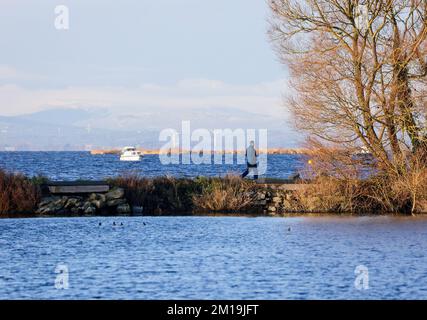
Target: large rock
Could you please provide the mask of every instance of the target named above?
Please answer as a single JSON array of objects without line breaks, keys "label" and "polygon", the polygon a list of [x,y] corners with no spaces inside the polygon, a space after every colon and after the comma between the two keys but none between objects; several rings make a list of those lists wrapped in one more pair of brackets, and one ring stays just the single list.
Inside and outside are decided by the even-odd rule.
[{"label": "large rock", "polygon": [[120,188],[117,188],[113,189],[107,193],[106,192],[105,197],[107,201],[112,200],[120,199],[124,197],[125,192],[124,189]]},{"label": "large rock", "polygon": [[120,214],[131,214],[132,209],[125,198],[125,192],[123,188],[115,188],[106,194],[98,193],[93,193],[86,197],[73,195],[67,196],[54,196],[44,197],[38,206],[37,213],[49,215],[60,214],[82,214],[93,215],[99,212],[116,212]]},{"label": "large rock", "polygon": [[114,207],[124,204],[125,204],[128,202],[124,199],[114,199],[107,201],[107,203],[106,203],[108,207]]},{"label": "large rock", "polygon": [[278,196],[274,196],[276,197],[273,197],[272,201],[275,203],[279,203],[282,202],[282,198]]},{"label": "large rock", "polygon": [[53,202],[57,201],[58,200],[62,198],[58,196],[50,196],[48,197],[43,197],[40,202],[38,206],[40,207],[44,207],[48,205]]},{"label": "large rock", "polygon": [[99,200],[106,201],[106,196],[105,194],[97,193],[92,193],[88,198],[89,201]]},{"label": "large rock", "polygon": [[74,207],[79,207],[83,205],[83,199],[80,197],[72,197],[74,198],[69,198],[66,203],[64,207],[66,209],[70,209]]},{"label": "large rock", "polygon": [[106,196],[107,195],[94,193],[89,196],[88,201],[90,201],[94,207],[95,206],[97,209],[101,209],[105,207],[106,207]]},{"label": "large rock", "polygon": [[105,207],[106,207],[107,203],[106,205],[106,202],[100,199],[98,200],[94,200],[91,202],[97,209],[101,209]]},{"label": "large rock", "polygon": [[64,196],[65,197],[49,197],[45,198],[41,201],[37,210],[36,213],[41,214],[55,214],[60,212],[64,212],[64,208],[68,200],[68,198]]},{"label": "large rock", "polygon": [[276,212],[276,207],[274,206],[269,206],[268,209],[269,212]]},{"label": "large rock", "polygon": [[84,211],[84,213],[88,215],[92,215],[96,213],[97,210],[96,209],[94,206],[91,205],[87,207]]},{"label": "large rock", "polygon": [[44,206],[40,207],[36,210],[37,215],[38,214],[42,214],[40,215],[47,214],[53,214],[55,213],[54,209],[47,205]]},{"label": "large rock", "polygon": [[85,202],[82,208],[83,213],[86,214],[95,214],[96,212],[96,208],[90,201],[86,201],[88,202]]},{"label": "large rock", "polygon": [[257,195],[257,199],[260,200],[264,200],[266,198],[266,194],[262,192],[259,192]]}]

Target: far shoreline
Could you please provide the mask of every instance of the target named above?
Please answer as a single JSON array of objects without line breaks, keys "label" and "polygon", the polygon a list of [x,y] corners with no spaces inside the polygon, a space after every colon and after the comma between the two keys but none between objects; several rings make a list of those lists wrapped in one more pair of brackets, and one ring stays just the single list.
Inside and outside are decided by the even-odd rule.
[{"label": "far shoreline", "polygon": [[[108,148],[106,149],[88,149],[56,150],[26,150],[12,149],[8,150],[0,149],[0,153],[27,152],[53,152],[57,153],[64,152],[81,152],[88,153],[92,155],[118,155],[121,153],[121,149],[117,148]],[[310,155],[313,151],[309,149],[303,148],[270,148],[266,150],[259,149],[260,153],[271,155]],[[159,149],[135,148],[144,155],[160,155],[169,153]],[[229,151],[225,150],[220,152],[212,151],[211,154],[242,154],[245,152],[243,150],[239,151]],[[176,155],[179,154],[187,154],[192,152],[187,150],[186,150],[170,149],[170,154]]]}]

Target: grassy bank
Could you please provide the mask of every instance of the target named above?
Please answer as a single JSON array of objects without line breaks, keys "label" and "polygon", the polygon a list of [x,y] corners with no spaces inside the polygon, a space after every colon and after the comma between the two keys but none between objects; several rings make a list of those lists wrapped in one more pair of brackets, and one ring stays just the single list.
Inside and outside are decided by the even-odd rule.
[{"label": "grassy bank", "polygon": [[221,178],[211,178],[201,177],[194,179],[179,179],[164,177],[151,179],[134,176],[121,177],[108,181],[113,185],[124,188],[126,192],[126,198],[134,205],[143,206],[146,213],[154,214],[183,213],[187,214],[196,213],[254,213],[275,215],[292,213],[293,214],[318,213],[331,214],[355,214],[359,215],[374,214],[397,214],[410,215],[427,213],[427,190],[424,186],[427,181],[427,174],[423,172],[400,178],[378,175],[365,179],[339,178],[335,176],[323,174],[304,182],[295,191],[284,188],[280,185],[261,185],[249,180],[244,180],[238,177],[232,176]]},{"label": "grassy bank", "polygon": [[[427,175],[422,171],[399,179],[378,175],[365,179],[341,178],[325,174],[316,176],[308,182],[301,182],[296,189],[290,189],[283,185],[259,184],[251,180],[245,180],[235,176],[228,176],[221,178],[198,177],[193,179],[165,177],[147,178],[131,175],[114,178],[107,181],[114,190],[120,189],[131,208],[143,207],[143,215],[181,215],[222,213],[245,214],[277,215],[315,213],[332,214],[416,214],[427,213],[427,192],[425,186]],[[35,214],[41,203],[46,202],[46,195],[41,194],[41,186],[46,180],[42,178],[30,178],[17,174],[13,174],[0,170],[0,216],[9,216],[27,214]],[[65,202],[78,201],[58,198],[53,200],[65,208],[61,212],[67,215]],[[99,207],[100,195],[88,195],[88,201]],[[93,214],[100,214],[94,207]],[[85,214],[80,211],[73,214]]]},{"label": "grassy bank", "polygon": [[194,179],[182,178],[178,179],[171,177],[145,178],[134,176],[124,176],[107,181],[113,186],[124,188],[126,197],[132,205],[142,206],[145,212],[152,214],[166,214],[170,213],[181,214],[190,214],[194,212],[202,213],[217,212],[233,213],[244,212],[250,212],[254,213],[258,210],[252,205],[257,195],[258,185],[252,181],[244,180],[234,176],[227,176],[223,178],[214,178],[198,177]]}]

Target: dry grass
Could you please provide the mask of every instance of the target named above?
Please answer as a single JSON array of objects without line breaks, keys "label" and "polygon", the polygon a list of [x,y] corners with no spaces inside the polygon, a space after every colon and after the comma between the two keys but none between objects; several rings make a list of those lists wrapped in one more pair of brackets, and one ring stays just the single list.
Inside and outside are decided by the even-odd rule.
[{"label": "dry grass", "polygon": [[257,197],[256,186],[253,182],[241,179],[240,177],[228,175],[224,178],[215,178],[207,179],[201,193],[193,196],[193,201],[196,208],[203,211],[222,212],[235,212],[243,210],[251,205]]},{"label": "dry grass", "polygon": [[128,175],[112,179],[109,181],[112,185],[121,187],[125,189],[126,197],[131,204],[144,207],[144,211],[156,214],[171,213],[191,213],[193,206],[192,198],[193,194],[200,192],[200,187],[196,180],[182,178],[180,179],[169,177],[147,178],[141,177],[135,174]]},{"label": "dry grass", "polygon": [[140,177],[137,175],[130,174],[122,176],[109,180],[109,183],[115,186],[121,187],[125,189],[125,195],[127,200],[132,204],[136,206],[140,206],[144,204],[147,196],[151,192],[153,188],[153,184],[152,180]]},{"label": "dry grass", "polygon": [[157,214],[170,213],[191,213],[195,211],[226,212],[236,212],[242,210],[250,205],[256,196],[255,191],[255,184],[235,176],[227,176],[223,178],[212,178],[200,177],[193,179],[167,177],[149,178],[144,178],[134,174],[129,175],[112,179],[109,182],[113,185],[121,187],[125,189],[127,199],[133,205],[143,206],[145,212]]},{"label": "dry grass", "polygon": [[304,212],[315,212],[338,213],[351,213],[356,212],[358,208],[356,199],[359,195],[360,189],[358,180],[339,179],[331,176],[319,176],[314,180],[305,188],[295,191],[294,196],[296,200],[296,210]]},{"label": "dry grass", "polygon": [[[354,157],[354,150],[346,149],[334,149],[324,148],[315,143],[315,148],[311,155],[311,160],[306,169],[302,174],[309,178],[312,185],[301,191],[297,191],[295,194],[302,211],[365,213],[393,213],[408,214],[425,213],[427,208],[427,169],[424,155],[413,154],[406,163],[395,163],[395,170],[381,170],[374,161],[367,161],[365,157]],[[371,175],[365,175],[369,171]]]},{"label": "dry grass", "polygon": [[0,169],[0,214],[27,213],[33,213],[40,198],[40,190],[37,184],[33,181],[19,174],[8,173]]},{"label": "dry grass", "polygon": [[426,213],[427,207],[426,205],[427,201],[427,169],[424,163],[417,155],[412,157],[410,164],[393,173],[387,175],[383,174],[375,176],[367,181],[365,191],[366,197],[370,199],[380,207],[382,211],[411,214],[422,213]]}]

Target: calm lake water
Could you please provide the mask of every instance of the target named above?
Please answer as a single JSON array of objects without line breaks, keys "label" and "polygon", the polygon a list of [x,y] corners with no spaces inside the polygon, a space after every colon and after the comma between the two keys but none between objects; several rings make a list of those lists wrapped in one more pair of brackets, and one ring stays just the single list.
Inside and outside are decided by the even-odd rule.
[{"label": "calm lake water", "polygon": [[[169,175],[177,177],[214,176],[222,176],[228,173],[242,173],[245,169],[245,165],[237,164],[237,159],[235,159],[234,164],[221,164],[204,164],[199,165],[193,164],[178,164],[164,165],[161,163],[158,155],[146,155],[141,162],[125,162],[119,161],[119,155],[92,155],[88,152],[0,152],[0,168],[15,172],[20,172],[30,176],[41,174],[55,180],[60,180],[93,179],[98,180],[132,172],[145,176],[151,177],[165,175]],[[266,176],[270,177],[283,178],[288,177],[303,167],[306,161],[305,156],[295,155],[268,155],[267,170]]]},{"label": "calm lake water", "polygon": [[[83,218],[0,219],[0,298],[59,299],[295,299],[427,299],[427,219],[417,218],[368,217],[358,218],[266,218],[228,217],[125,217],[103,218]],[[62,264],[68,271],[68,290],[55,289],[55,268]],[[355,268],[362,265],[367,268],[365,283],[370,289],[358,290],[355,286]],[[113,221],[124,226],[113,226]]]}]

